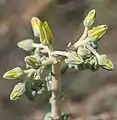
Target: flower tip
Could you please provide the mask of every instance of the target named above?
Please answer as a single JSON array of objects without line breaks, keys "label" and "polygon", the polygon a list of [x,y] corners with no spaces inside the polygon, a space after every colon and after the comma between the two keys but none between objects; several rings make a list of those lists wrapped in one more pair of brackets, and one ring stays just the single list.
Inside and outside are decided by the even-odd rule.
[{"label": "flower tip", "polygon": [[96,13],[96,11],[97,10],[93,9],[89,12]]},{"label": "flower tip", "polygon": [[6,73],[4,73],[3,78],[7,79],[6,78]]}]

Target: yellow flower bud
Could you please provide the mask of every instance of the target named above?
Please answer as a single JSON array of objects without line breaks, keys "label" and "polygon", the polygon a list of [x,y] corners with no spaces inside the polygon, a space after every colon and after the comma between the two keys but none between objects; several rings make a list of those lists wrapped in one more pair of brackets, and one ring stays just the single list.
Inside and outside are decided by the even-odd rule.
[{"label": "yellow flower bud", "polygon": [[101,25],[97,27],[96,27],[89,31],[88,36],[90,37],[88,38],[92,40],[90,41],[95,41],[100,39],[106,32],[108,28],[107,25]]}]

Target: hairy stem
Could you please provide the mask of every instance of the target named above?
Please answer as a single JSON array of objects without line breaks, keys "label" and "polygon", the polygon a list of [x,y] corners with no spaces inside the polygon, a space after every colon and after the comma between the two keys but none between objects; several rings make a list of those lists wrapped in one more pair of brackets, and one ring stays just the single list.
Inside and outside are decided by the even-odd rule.
[{"label": "hairy stem", "polygon": [[69,48],[68,49],[68,50],[72,50],[73,51],[77,49],[78,47],[83,45],[89,42],[88,37],[88,28],[85,28],[84,31],[83,35]]},{"label": "hairy stem", "polygon": [[88,35],[88,28],[86,28],[85,27],[84,32],[78,41],[80,41],[86,39],[86,38]]},{"label": "hairy stem", "polygon": [[68,52],[62,51],[56,51],[52,52],[52,54],[53,55],[57,56],[58,55],[66,57],[68,56]]},{"label": "hairy stem", "polygon": [[89,45],[86,45],[87,48],[98,58],[100,56],[94,48]]},{"label": "hairy stem", "polygon": [[57,64],[52,64],[52,71],[53,75],[52,78],[52,92],[50,101],[51,105],[51,114],[53,119],[55,120],[59,120],[61,116],[61,109],[60,102],[58,97],[60,92],[61,87],[60,82],[60,78],[61,80],[60,75],[61,70],[60,67],[61,69],[60,62],[55,63]]}]

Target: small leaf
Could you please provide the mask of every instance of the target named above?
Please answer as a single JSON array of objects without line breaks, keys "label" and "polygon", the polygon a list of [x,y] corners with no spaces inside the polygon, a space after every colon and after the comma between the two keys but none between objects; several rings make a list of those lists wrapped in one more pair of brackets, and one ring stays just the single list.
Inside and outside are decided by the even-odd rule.
[{"label": "small leaf", "polygon": [[32,17],[31,22],[32,27],[33,31],[35,37],[40,37],[40,27],[41,27],[43,23],[36,17]]},{"label": "small leaf", "polygon": [[12,92],[10,96],[10,100],[15,100],[19,99],[23,94],[24,96],[25,90],[25,84],[23,83],[18,83],[18,84],[14,86],[16,87],[14,87]]},{"label": "small leaf", "polygon": [[33,49],[33,40],[31,39],[25,39],[27,40],[23,40],[17,43],[17,45],[20,49],[21,48],[26,51],[32,51]]},{"label": "small leaf", "polygon": [[105,69],[110,70],[114,69],[114,66],[112,62],[110,62],[112,61],[108,59],[106,55],[100,55],[100,58],[99,56],[98,61],[99,65],[100,65]]},{"label": "small leaf", "polygon": [[94,23],[96,14],[95,9],[94,9],[90,11],[86,17],[83,23],[85,27],[90,28]]},{"label": "small leaf", "polygon": [[3,76],[3,78],[10,79],[16,79],[20,78],[23,74],[23,72],[21,68],[19,67],[17,67],[13,69],[6,72]]},{"label": "small leaf", "polygon": [[96,41],[100,39],[106,32],[108,28],[107,25],[101,25],[97,27],[96,27],[89,31],[88,36],[90,40],[91,41]]}]

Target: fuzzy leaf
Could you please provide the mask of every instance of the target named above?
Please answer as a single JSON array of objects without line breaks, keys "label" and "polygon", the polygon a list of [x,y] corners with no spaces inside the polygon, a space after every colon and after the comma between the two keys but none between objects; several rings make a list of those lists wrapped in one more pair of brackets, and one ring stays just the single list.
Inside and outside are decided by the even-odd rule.
[{"label": "fuzzy leaf", "polygon": [[89,28],[90,27],[94,24],[96,14],[95,9],[94,9],[90,11],[86,17],[83,23],[85,27]]},{"label": "fuzzy leaf", "polygon": [[15,100],[19,99],[23,94],[24,96],[25,90],[25,84],[23,83],[18,83],[18,84],[14,86],[16,87],[14,87],[12,92],[10,96],[10,100]]},{"label": "fuzzy leaf", "polygon": [[6,72],[3,76],[3,78],[10,79],[16,79],[20,78],[23,74],[23,72],[21,68],[20,67],[16,67],[16,68],[10,70]]},{"label": "fuzzy leaf", "polygon": [[33,49],[33,40],[31,39],[25,39],[27,40],[23,40],[17,43],[17,45],[20,49],[21,48],[26,51],[32,51]]}]

